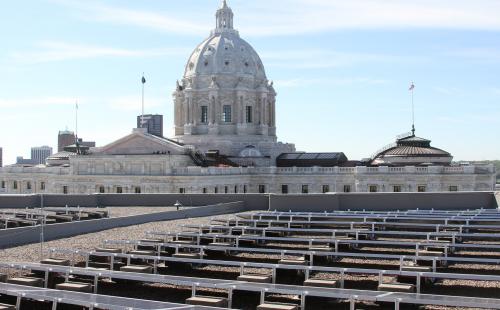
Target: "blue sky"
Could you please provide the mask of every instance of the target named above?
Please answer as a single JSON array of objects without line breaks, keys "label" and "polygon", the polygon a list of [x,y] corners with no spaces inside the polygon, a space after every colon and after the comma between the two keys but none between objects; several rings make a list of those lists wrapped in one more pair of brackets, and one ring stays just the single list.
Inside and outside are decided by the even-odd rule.
[{"label": "blue sky", "polygon": [[[268,78],[274,81],[278,93],[277,106],[278,137],[281,141],[295,143],[299,151],[344,151],[351,160],[368,157],[379,148],[394,141],[395,136],[411,129],[411,103],[408,88],[411,81],[415,82],[416,125],[417,135],[432,139],[433,145],[451,152],[457,160],[499,159],[500,91],[500,0],[421,0],[417,1],[377,0],[228,0],[235,14],[235,26],[262,57]],[[17,155],[29,156],[30,146],[50,145],[56,147],[58,130],[74,129],[74,101],[79,100],[79,136],[103,145],[129,133],[135,125],[135,116],[140,113],[140,78],[143,71],[146,75],[146,112],[165,114],[166,135],[171,135],[173,105],[171,96],[176,80],[181,78],[189,54],[214,26],[214,12],[221,3],[217,0],[156,1],[96,0],[21,0],[2,2],[0,14],[0,144],[4,149],[4,162],[12,163]]]}]

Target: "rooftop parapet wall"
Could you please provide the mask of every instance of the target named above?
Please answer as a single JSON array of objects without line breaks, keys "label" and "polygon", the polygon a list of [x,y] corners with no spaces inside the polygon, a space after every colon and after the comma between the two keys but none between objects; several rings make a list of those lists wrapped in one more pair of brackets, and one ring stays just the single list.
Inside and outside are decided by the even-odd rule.
[{"label": "rooftop parapet wall", "polygon": [[[189,176],[218,175],[278,175],[297,174],[346,175],[350,174],[354,175],[375,174],[478,174],[491,175],[496,173],[494,165],[471,165],[469,166],[439,166],[419,167],[415,166],[397,167],[367,167],[363,166],[353,167],[210,167],[206,168],[197,166],[166,169],[153,173],[141,173],[123,170],[117,171],[116,174],[121,175],[166,175]],[[37,174],[68,175],[72,173],[78,175],[114,175],[114,172],[97,173],[90,167],[87,171],[79,169],[72,169],[68,167],[5,167],[0,169],[0,178],[2,174]]]},{"label": "rooftop parapet wall", "polygon": [[[442,192],[440,193],[352,193],[289,195],[261,194],[103,194],[81,195],[43,195],[45,206],[83,206],[88,207],[105,206],[172,206],[177,201],[186,206],[200,206],[242,201],[248,210],[253,210],[304,211],[317,212],[341,210],[397,210],[422,209],[437,209],[460,210],[486,208],[484,209],[499,208],[493,192]],[[40,195],[0,195],[0,208],[17,208],[36,207],[40,206]]]}]

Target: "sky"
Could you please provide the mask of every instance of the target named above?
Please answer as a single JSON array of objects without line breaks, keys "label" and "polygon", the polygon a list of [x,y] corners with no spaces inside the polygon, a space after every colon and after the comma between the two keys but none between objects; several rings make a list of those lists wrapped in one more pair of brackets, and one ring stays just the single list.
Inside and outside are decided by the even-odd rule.
[{"label": "sky", "polygon": [[[414,82],[416,135],[431,139],[434,146],[447,150],[458,160],[500,159],[500,17],[500,1],[494,0],[251,0],[227,0],[235,15],[235,27],[260,55],[264,63],[268,79],[273,80],[277,93],[277,134],[280,141],[294,143],[299,151],[345,152],[349,159],[366,158],[411,129],[412,113],[409,85]],[[146,113],[164,114],[165,136],[172,136],[173,112],[172,94],[176,80],[181,79],[189,55],[215,25],[215,11],[220,5],[220,0],[26,0],[12,1],[0,0],[0,145],[3,149],[5,165],[14,163],[16,156],[30,157],[31,146],[48,145],[57,148],[58,130],[75,129],[75,101],[79,104],[78,136],[102,146],[130,133],[141,110],[141,76],[144,71],[147,80],[145,92]]]}]

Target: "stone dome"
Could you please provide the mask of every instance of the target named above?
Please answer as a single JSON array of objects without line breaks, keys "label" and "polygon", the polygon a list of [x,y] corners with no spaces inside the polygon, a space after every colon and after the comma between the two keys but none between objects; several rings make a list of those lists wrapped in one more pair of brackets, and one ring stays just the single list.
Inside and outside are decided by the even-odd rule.
[{"label": "stone dome", "polygon": [[251,76],[259,80],[266,80],[265,70],[262,62],[259,56],[252,46],[240,37],[238,32],[233,27],[233,13],[224,0],[221,8],[216,13],[217,20],[216,29],[212,30],[211,35],[195,48],[188,61],[185,69],[184,78],[189,78],[195,76],[201,76],[205,75],[210,76],[227,75],[244,77],[245,76]]},{"label": "stone dome", "polygon": [[414,131],[412,134],[403,136],[397,139],[396,143],[389,145],[375,155],[372,164],[375,165],[387,165],[391,166],[414,165],[449,165],[451,162],[453,157],[450,153],[430,145],[431,141],[427,139],[415,136]]},{"label": "stone dome", "polygon": [[73,152],[63,151],[58,153],[57,153],[50,156],[46,159],[46,165],[49,166],[58,166],[69,165],[70,163],[70,157],[76,156],[77,154]]}]

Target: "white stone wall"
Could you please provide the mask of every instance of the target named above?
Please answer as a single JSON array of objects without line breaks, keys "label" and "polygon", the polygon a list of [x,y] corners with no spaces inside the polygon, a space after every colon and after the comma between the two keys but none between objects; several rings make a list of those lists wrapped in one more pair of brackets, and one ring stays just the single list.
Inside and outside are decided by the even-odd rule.
[{"label": "white stone wall", "polygon": [[[42,193],[62,193],[65,186],[69,194],[82,194],[99,192],[101,185],[106,193],[116,193],[120,187],[122,193],[133,193],[137,188],[142,193],[179,193],[181,189],[187,193],[215,193],[236,192],[258,193],[260,185],[264,186],[265,192],[281,193],[283,185],[288,185],[288,193],[302,193],[303,185],[307,185],[308,193],[322,193],[324,184],[328,186],[330,192],[343,192],[345,185],[350,186],[351,192],[368,192],[371,186],[375,186],[379,192],[393,192],[395,186],[399,186],[403,192],[416,192],[419,186],[425,186],[425,190],[429,192],[449,191],[451,185],[461,191],[492,191],[495,187],[495,168],[490,166],[444,167],[401,167],[391,168],[387,167],[325,168],[316,167],[310,168],[232,168],[172,167],[168,169],[162,169],[160,174],[154,174],[146,169],[136,174],[121,174],[125,170],[120,169],[104,174],[96,173],[90,166],[86,171],[67,168],[32,168],[14,169],[9,167],[0,169],[0,182],[5,184],[5,188],[0,188],[0,193],[17,194]],[[132,159],[128,158],[123,162],[125,168],[134,166]],[[97,165],[102,159],[91,161]],[[41,183],[45,183],[45,190],[41,189]],[[147,167],[147,161],[138,161],[142,163]],[[17,189],[12,188],[17,181]],[[77,162],[75,167],[80,167]],[[151,165],[156,163],[152,160]]]}]

